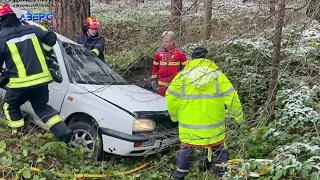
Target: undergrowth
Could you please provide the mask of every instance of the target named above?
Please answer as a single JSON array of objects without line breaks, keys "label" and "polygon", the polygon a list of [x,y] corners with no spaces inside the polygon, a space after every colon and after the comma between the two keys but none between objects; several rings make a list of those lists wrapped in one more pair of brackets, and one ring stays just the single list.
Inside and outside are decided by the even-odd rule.
[{"label": "undergrowth", "polygon": [[[26,126],[19,130],[17,134],[11,134],[11,131],[4,123],[2,119],[0,127],[0,177],[7,179],[30,179],[34,180],[57,179],[72,179],[83,174],[104,175],[104,179],[115,180],[124,179],[122,180],[133,179],[166,179],[170,177],[171,173],[175,166],[175,155],[176,151],[173,147],[163,154],[158,154],[144,158],[127,158],[108,155],[104,156],[104,161],[95,161],[86,151],[79,149],[69,147],[63,142],[56,141],[52,134],[38,128],[33,123],[27,123]],[[120,174],[143,165],[149,163],[145,168],[135,173]],[[195,172],[190,173],[190,178],[197,179],[204,177]],[[92,178],[94,179],[102,179],[101,178]]]}]

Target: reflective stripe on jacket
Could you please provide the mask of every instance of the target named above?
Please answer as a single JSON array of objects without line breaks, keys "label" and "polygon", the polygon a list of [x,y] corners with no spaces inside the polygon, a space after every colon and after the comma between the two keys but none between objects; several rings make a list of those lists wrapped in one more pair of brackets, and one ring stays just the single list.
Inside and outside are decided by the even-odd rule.
[{"label": "reflective stripe on jacket", "polygon": [[46,84],[51,83],[53,79],[49,70],[47,64],[46,58],[44,54],[44,48],[42,45],[42,43],[52,47],[56,42],[57,37],[54,32],[50,31],[44,31],[40,28],[36,26],[32,25],[18,25],[20,26],[8,27],[3,27],[0,34],[0,64],[2,65],[4,60],[10,77],[8,87],[11,88],[24,88],[36,86],[42,84]]},{"label": "reflective stripe on jacket", "polygon": [[225,124],[224,120],[226,119],[225,104],[231,115],[239,123],[243,118],[242,106],[237,93],[233,86],[226,76],[219,70],[217,65],[208,59],[195,59],[188,62],[183,71],[180,72],[172,81],[169,86],[166,93],[166,100],[168,108],[172,121],[179,121],[179,137],[181,142],[184,143],[194,145],[208,145],[223,141],[225,138]]}]

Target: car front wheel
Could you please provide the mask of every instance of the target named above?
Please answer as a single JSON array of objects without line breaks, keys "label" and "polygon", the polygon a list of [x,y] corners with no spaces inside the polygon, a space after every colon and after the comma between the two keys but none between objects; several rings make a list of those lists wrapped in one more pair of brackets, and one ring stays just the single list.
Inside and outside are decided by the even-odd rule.
[{"label": "car front wheel", "polygon": [[73,135],[70,142],[70,145],[74,147],[80,147],[85,149],[91,152],[92,153],[92,157],[96,158],[98,160],[102,160],[103,149],[102,142],[102,138],[97,126],[93,126],[85,122],[74,122],[69,125],[70,129],[73,131]]}]

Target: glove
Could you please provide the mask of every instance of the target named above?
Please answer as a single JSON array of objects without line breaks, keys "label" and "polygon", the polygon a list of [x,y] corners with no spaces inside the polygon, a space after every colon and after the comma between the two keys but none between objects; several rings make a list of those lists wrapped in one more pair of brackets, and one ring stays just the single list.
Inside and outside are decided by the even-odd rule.
[{"label": "glove", "polygon": [[152,81],[151,85],[153,86],[151,87],[155,90],[158,90],[158,86],[156,81]]},{"label": "glove", "polygon": [[90,50],[91,52],[97,56],[97,52],[93,50]]},{"label": "glove", "polygon": [[9,82],[9,77],[8,73],[5,69],[1,69],[0,80],[0,87],[2,88],[8,84]]}]

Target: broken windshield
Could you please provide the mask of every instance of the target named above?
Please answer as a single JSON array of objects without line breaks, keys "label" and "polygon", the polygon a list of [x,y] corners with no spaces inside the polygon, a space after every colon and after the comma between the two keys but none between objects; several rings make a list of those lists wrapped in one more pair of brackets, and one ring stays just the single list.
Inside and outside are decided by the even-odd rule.
[{"label": "broken windshield", "polygon": [[90,84],[101,85],[112,84],[119,85],[128,84],[128,82],[123,79],[120,75],[115,72],[103,62],[94,54],[89,50],[83,46],[70,43],[66,42],[62,42],[62,45],[65,51],[66,56],[66,60],[68,64],[68,70],[72,80],[76,83],[83,84]]}]

